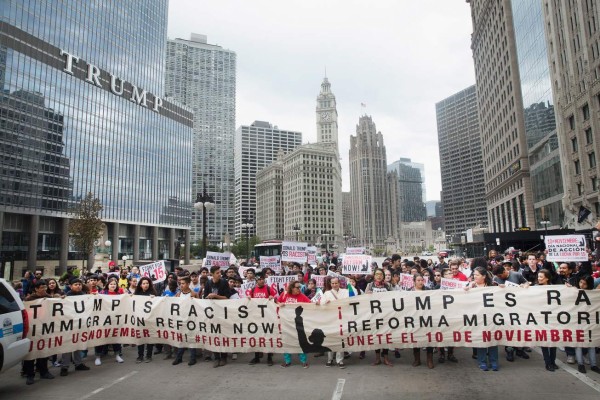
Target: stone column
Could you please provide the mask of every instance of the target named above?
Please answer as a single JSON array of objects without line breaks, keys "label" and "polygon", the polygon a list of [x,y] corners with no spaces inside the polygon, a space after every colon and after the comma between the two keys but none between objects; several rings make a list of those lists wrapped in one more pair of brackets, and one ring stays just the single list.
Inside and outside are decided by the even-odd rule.
[{"label": "stone column", "polygon": [[30,223],[29,242],[27,264],[27,269],[32,271],[35,269],[37,262],[38,233],[39,231],[39,215],[30,215]]},{"label": "stone column", "polygon": [[171,259],[175,259],[175,242],[177,238],[176,237],[175,229],[171,228],[170,230],[169,228],[169,258]]},{"label": "stone column", "polygon": [[153,227],[152,244],[152,257],[153,261],[154,261],[158,260],[159,256],[159,229],[158,225]]},{"label": "stone column", "polygon": [[112,245],[112,261],[113,259],[118,266],[119,264],[119,257],[118,259],[119,247],[120,243],[119,242],[119,234],[120,226],[119,222],[114,222],[113,225],[113,234],[111,239]]},{"label": "stone column", "polygon": [[187,266],[190,262],[190,231],[191,230],[187,229],[185,231],[185,263]]},{"label": "stone column", "polygon": [[65,274],[68,264],[69,240],[69,218],[61,218],[61,238],[59,256],[59,271],[60,275]]},{"label": "stone column", "polygon": [[139,260],[139,249],[140,229],[140,225],[135,224],[137,225],[134,225],[134,234],[133,253],[134,251],[133,258],[133,262],[138,262]]}]

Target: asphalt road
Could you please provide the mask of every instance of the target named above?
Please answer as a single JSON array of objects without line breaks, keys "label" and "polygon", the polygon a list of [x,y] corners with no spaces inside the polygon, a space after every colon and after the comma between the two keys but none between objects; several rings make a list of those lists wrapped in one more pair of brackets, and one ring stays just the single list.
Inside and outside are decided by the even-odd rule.
[{"label": "asphalt road", "polygon": [[275,355],[275,366],[269,367],[264,362],[249,367],[250,354],[241,354],[237,361],[230,361],[227,366],[214,369],[211,362],[200,361],[194,366],[187,366],[188,354],[184,354],[184,363],[175,366],[158,354],[151,363],[135,364],[136,351],[128,346],[124,351],[125,364],[117,364],[112,355],[107,356],[101,366],[94,366],[93,350],[85,361],[92,370],[74,372],[72,366],[68,377],[59,377],[59,368],[51,367],[51,372],[57,377],[53,380],[41,380],[37,377],[34,385],[26,386],[18,367],[0,375],[0,400],[13,400],[128,399],[185,399],[270,400],[293,399],[342,399],[346,400],[381,399],[524,399],[539,400],[560,399],[597,400],[600,395],[600,374],[590,371],[585,375],[579,374],[573,366],[562,363],[566,358],[564,353],[559,351],[557,363],[561,368],[555,372],[547,372],[540,354],[534,349],[529,360],[516,359],[512,364],[501,358],[499,372],[483,372],[478,369],[476,361],[472,359],[470,349],[456,349],[458,363],[438,364],[435,354],[435,368],[430,370],[423,364],[419,367],[412,367],[412,352],[404,349],[399,360],[392,357],[393,367],[370,365],[374,358],[373,352],[368,352],[365,360],[359,360],[356,353],[346,361],[347,368],[343,370],[336,367],[325,368],[326,359],[309,356],[310,368],[303,369],[297,358],[293,357],[293,366],[281,369],[282,355]]}]

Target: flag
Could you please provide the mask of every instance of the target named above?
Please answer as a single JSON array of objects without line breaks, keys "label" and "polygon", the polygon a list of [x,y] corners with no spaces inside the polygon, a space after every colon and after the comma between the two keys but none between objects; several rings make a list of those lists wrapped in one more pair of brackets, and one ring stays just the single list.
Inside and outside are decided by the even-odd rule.
[{"label": "flag", "polygon": [[591,211],[583,206],[580,206],[580,208],[578,212],[578,217],[577,222],[580,223],[581,223],[586,220],[586,219],[591,213]]},{"label": "flag", "polygon": [[366,104],[361,102],[361,107],[366,107]]},{"label": "flag", "polygon": [[353,289],[352,285],[348,284],[348,287],[349,297],[352,297],[356,295]]}]

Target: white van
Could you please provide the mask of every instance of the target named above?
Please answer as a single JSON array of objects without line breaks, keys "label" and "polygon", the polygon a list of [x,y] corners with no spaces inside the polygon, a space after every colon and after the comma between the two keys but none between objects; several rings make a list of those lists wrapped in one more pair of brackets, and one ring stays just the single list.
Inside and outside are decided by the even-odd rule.
[{"label": "white van", "polygon": [[18,294],[6,280],[0,278],[0,322],[1,326],[0,337],[0,372],[6,371],[23,360],[29,351],[31,339],[26,338],[28,327],[28,316],[24,308],[24,305]]}]

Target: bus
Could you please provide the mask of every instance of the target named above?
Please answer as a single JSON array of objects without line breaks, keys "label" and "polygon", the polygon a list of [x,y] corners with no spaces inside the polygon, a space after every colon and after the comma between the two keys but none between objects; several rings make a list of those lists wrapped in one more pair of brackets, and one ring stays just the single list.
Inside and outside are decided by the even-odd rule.
[{"label": "bus", "polygon": [[282,247],[282,240],[269,240],[255,245],[254,248],[253,254],[256,261],[259,262],[261,256],[276,256],[281,255]]}]

